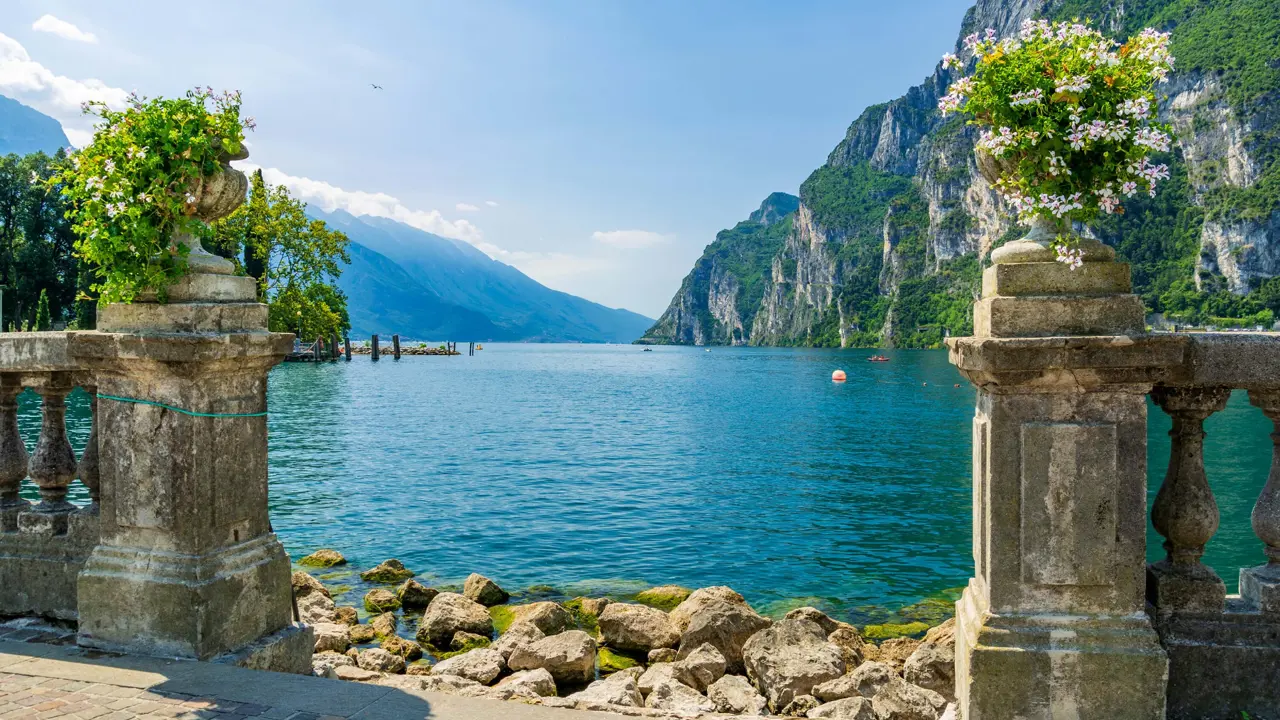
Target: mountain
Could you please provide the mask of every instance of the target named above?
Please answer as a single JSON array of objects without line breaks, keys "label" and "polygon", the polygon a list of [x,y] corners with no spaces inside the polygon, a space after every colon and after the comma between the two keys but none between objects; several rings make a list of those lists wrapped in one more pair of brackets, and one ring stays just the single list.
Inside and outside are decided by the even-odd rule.
[{"label": "mountain", "polygon": [[58,121],[8,97],[0,96],[0,155],[13,154],[24,155],[40,151],[52,156],[58,149],[71,146]]},{"label": "mountain", "polygon": [[631,311],[610,308],[543,286],[514,268],[492,259],[468,243],[431,234],[388,219],[368,216],[356,217],[344,211],[325,212],[312,209],[311,214],[347,234],[351,242],[352,261],[338,281],[347,296],[354,334],[393,333],[431,339],[535,341],[544,342],[632,342],[654,321]]},{"label": "mountain", "polygon": [[[994,247],[1022,234],[975,166],[972,149],[978,132],[958,117],[942,118],[936,101],[962,72],[938,66],[933,75],[898,99],[865,109],[822,165],[801,184],[796,211],[761,227],[737,227],[720,233],[696,263],[667,310],[641,341],[651,343],[925,347],[938,345],[946,335],[972,332],[971,306],[979,291],[981,267]],[[1090,18],[1104,31],[1121,38],[1149,26],[1172,31],[1178,70],[1161,89],[1160,118],[1174,126],[1178,145],[1167,158],[1173,176],[1155,197],[1131,201],[1124,216],[1108,216],[1090,228],[1132,265],[1135,288],[1151,311],[1184,321],[1230,325],[1271,324],[1280,313],[1280,80],[1280,1],[1260,0],[980,0],[965,16],[959,37],[989,27],[1011,36],[1025,18]]]}]

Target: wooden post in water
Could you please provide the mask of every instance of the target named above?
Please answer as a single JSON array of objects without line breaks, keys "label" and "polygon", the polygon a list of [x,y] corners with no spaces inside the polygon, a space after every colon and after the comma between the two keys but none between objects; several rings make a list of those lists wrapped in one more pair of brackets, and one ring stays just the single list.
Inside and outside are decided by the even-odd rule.
[{"label": "wooden post in water", "polygon": [[338,338],[336,334],[330,336],[329,351],[329,362],[336,362],[338,358]]},{"label": "wooden post in water", "polygon": [[344,360],[350,362],[352,353],[351,344],[349,335],[344,335],[344,348],[345,352],[344,356]]},{"label": "wooden post in water", "polygon": [[322,338],[318,336],[313,347],[313,363],[319,363],[321,354],[323,342]]},{"label": "wooden post in water", "polygon": [[379,358],[379,340],[378,335],[374,334],[371,341],[371,359],[376,362]]},{"label": "wooden post in water", "polygon": [[393,350],[393,360],[399,360],[401,356],[400,343],[400,336],[397,334],[393,334],[392,338]]}]

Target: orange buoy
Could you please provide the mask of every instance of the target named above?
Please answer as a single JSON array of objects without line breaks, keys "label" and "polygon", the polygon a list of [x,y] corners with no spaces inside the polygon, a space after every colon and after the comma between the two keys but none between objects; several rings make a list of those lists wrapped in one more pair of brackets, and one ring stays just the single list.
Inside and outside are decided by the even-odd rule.
[{"label": "orange buoy", "polygon": [[847,376],[844,370],[836,369],[832,374],[832,381],[838,383],[842,383],[847,380]]}]

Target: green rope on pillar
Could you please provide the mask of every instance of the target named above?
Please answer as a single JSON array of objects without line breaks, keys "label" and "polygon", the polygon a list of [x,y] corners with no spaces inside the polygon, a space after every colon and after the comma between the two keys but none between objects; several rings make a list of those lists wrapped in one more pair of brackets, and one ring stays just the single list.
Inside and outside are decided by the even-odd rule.
[{"label": "green rope on pillar", "polygon": [[192,411],[159,402],[135,398],[98,394],[96,398],[121,402],[153,406],[195,417],[228,418],[263,417],[268,415],[267,411],[248,413],[211,413]]}]

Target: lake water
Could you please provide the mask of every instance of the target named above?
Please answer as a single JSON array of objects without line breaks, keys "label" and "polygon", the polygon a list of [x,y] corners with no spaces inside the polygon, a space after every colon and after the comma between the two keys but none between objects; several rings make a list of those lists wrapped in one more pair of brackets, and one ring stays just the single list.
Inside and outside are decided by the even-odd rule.
[{"label": "lake water", "polygon": [[[435,584],[459,583],[470,571],[486,574],[511,590],[549,584],[553,596],[602,593],[624,595],[652,584],[731,585],[765,612],[811,603],[854,622],[899,618],[898,609],[962,586],[970,575],[970,449],[974,391],[948,363],[944,351],[887,351],[892,363],[867,363],[868,351],[662,347],[490,344],[473,357],[423,357],[280,366],[270,377],[271,512],[276,531],[295,559],[319,547],[335,547],[361,569],[394,556]],[[1207,466],[1223,518],[1206,556],[1234,592],[1239,567],[1262,563],[1263,555],[1247,519],[1271,463],[1270,423],[1237,392],[1227,410],[1208,421]],[[1152,406],[1150,463],[1152,499],[1167,465],[1169,419]],[[69,423],[77,448],[87,431],[83,397],[77,391]],[[23,400],[24,429],[35,442],[38,404],[29,393]],[[845,385],[829,381],[835,367],[850,373]],[[1158,535],[1150,534],[1149,556],[1161,558]]]}]

